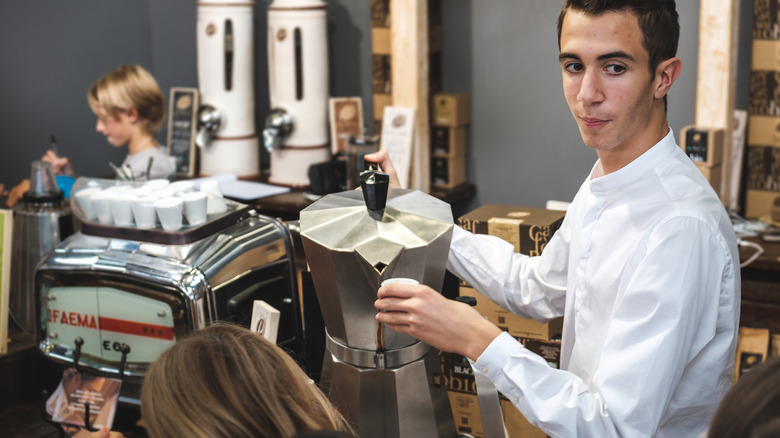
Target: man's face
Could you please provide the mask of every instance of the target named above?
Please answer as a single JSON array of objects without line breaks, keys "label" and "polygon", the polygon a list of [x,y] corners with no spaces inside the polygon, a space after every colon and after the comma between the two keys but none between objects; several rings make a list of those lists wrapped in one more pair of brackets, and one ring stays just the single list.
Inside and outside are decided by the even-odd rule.
[{"label": "man's face", "polygon": [[104,110],[102,108],[97,114],[96,130],[104,135],[111,146],[120,147],[128,143],[132,137],[134,125],[130,116],[124,113],[119,113],[117,117],[113,117]]},{"label": "man's face", "polygon": [[637,148],[648,147],[660,140],[657,136],[657,120],[657,106],[654,114],[653,79],[648,68],[649,55],[642,43],[642,34],[634,13],[607,12],[597,16],[587,16],[580,12],[569,9],[562,24],[560,63],[562,68],[563,86],[565,97],[578,126],[585,144],[599,153],[600,158],[611,157],[629,158],[624,164],[639,155]]}]

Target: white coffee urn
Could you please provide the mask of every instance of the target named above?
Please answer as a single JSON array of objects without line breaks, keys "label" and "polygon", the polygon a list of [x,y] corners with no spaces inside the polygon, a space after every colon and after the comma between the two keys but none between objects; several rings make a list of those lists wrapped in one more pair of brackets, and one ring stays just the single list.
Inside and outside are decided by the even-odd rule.
[{"label": "white coffee urn", "polygon": [[198,144],[200,148],[200,173],[204,175],[231,173],[243,177],[258,177],[260,173],[259,142],[255,124],[254,81],[254,57],[253,0],[210,0],[197,3],[197,58],[198,78],[202,105],[199,112],[201,130],[198,134]]},{"label": "white coffee urn", "polygon": [[310,165],[328,161],[330,157],[330,151],[327,118],[328,104],[328,63],[326,4],[323,0],[275,0],[268,6],[268,40],[269,88],[271,111],[266,120],[262,141],[271,154],[269,182],[293,187],[309,187],[308,169]]}]

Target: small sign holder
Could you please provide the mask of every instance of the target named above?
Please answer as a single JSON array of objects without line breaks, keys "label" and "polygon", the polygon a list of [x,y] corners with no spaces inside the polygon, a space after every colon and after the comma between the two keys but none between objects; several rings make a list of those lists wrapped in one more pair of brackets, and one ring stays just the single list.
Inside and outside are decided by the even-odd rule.
[{"label": "small sign holder", "polygon": [[197,88],[174,87],[170,88],[167,148],[169,156],[174,157],[176,176],[182,178],[191,178],[195,176],[196,171],[195,139],[197,131],[197,116],[199,105],[199,92]]},{"label": "small sign holder", "polygon": [[350,137],[357,137],[362,135],[364,127],[362,103],[362,97],[340,97],[340,98],[329,98],[329,117],[331,137],[331,152],[335,155],[345,155],[348,150],[348,141]]}]

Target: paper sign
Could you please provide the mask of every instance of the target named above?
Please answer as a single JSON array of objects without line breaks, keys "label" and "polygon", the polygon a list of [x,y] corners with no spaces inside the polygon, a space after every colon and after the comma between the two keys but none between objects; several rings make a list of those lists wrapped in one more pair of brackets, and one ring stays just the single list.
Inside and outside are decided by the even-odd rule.
[{"label": "paper sign", "polygon": [[63,378],[58,387],[46,403],[46,410],[54,422],[83,427],[86,426],[85,416],[87,404],[89,404],[89,426],[95,429],[99,429],[105,426],[111,428],[113,422],[121,386],[121,380],[79,373],[74,367],[63,371]]},{"label": "paper sign", "polygon": [[413,108],[391,107],[385,107],[381,137],[381,150],[387,150],[391,160],[397,172],[400,184],[404,188],[408,188],[411,168],[411,164],[415,111]]}]

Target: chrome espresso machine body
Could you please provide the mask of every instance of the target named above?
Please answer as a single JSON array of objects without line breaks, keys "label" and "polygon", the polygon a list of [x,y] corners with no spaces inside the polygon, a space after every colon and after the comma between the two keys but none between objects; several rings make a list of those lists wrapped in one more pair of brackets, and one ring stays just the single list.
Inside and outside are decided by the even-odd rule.
[{"label": "chrome espresso machine body", "polygon": [[228,210],[218,214],[210,214],[204,224],[171,232],[155,229],[145,230],[111,226],[85,220],[77,203],[73,207],[74,215],[82,220],[81,231],[61,242],[41,262],[36,272],[35,286],[38,309],[39,348],[47,358],[71,367],[75,360],[81,369],[98,374],[123,376],[124,382],[120,402],[138,403],[140,384],[149,365],[167,348],[186,335],[215,321],[229,321],[249,327],[254,300],[263,300],[280,311],[280,322],[277,343],[294,353],[302,351],[303,334],[291,239],[287,227],[276,220],[258,214],[249,206],[224,200]]},{"label": "chrome espresso machine body", "polygon": [[325,324],[327,349],[323,367],[322,380],[331,400],[355,426],[361,437],[409,438],[414,437],[455,437],[456,433],[446,389],[433,383],[434,376],[442,371],[438,351],[411,336],[395,332],[376,322],[374,305],[377,290],[384,280],[401,277],[411,279],[440,291],[443,284],[453,223],[450,205],[420,191],[395,189],[388,191],[386,175],[367,170],[361,174],[362,192],[354,190],[328,195],[303,210],[300,215],[301,237]]}]

